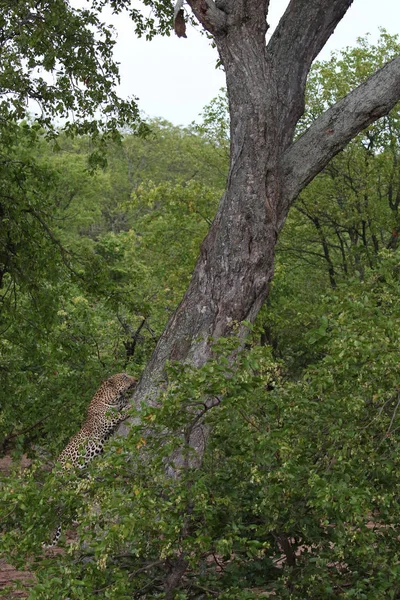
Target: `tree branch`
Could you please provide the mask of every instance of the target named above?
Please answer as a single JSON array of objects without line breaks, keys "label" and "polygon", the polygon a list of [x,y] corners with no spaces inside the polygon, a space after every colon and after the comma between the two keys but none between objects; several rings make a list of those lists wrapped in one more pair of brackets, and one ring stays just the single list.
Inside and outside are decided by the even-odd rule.
[{"label": "tree branch", "polygon": [[[279,76],[276,82],[279,98],[286,104],[288,112],[288,119],[292,126],[292,134],[299,118],[304,113],[304,92],[308,73],[312,63],[331,35],[337,25],[346,13],[353,0],[291,0],[274,33],[267,47],[267,54],[271,59]],[[286,144],[290,143],[292,139],[286,139]]]},{"label": "tree branch", "polygon": [[282,172],[284,176],[283,191],[283,196],[286,206],[292,202],[302,190],[352,138],[374,121],[388,113],[400,99],[400,55],[388,63],[353,91],[320,116],[299,139],[290,146],[283,156],[282,165]]},{"label": "tree branch", "polygon": [[304,66],[307,71],[316,57],[324,46],[338,24],[352,4],[353,0],[304,0],[291,0],[288,6],[268,44],[268,51],[278,62],[282,67],[284,63],[297,63]]},{"label": "tree branch", "polygon": [[63,262],[70,272],[74,274],[77,277],[81,277],[72,267],[68,258],[69,251],[65,249],[61,242],[59,240],[54,234],[48,225],[45,221],[37,212],[32,209],[28,209],[23,212],[31,214],[41,225],[48,235],[51,240],[58,248]]},{"label": "tree branch", "polygon": [[10,441],[15,438],[25,434],[37,427],[50,417],[55,411],[52,411],[44,417],[39,420],[32,425],[22,430],[15,433],[10,433],[5,436],[0,445],[1,453],[4,453]]}]

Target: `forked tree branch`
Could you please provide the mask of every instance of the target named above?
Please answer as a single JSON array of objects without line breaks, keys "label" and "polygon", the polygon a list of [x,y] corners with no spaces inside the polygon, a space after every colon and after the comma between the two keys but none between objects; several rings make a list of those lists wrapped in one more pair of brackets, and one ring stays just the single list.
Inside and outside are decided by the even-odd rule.
[{"label": "forked tree branch", "polygon": [[278,98],[286,107],[285,132],[280,141],[281,147],[285,148],[291,143],[297,122],[304,111],[304,94],[308,72],[313,61],[324,46],[354,0],[291,0],[274,33],[267,47],[267,56],[271,61],[278,76],[275,82]]},{"label": "forked tree branch", "polygon": [[321,115],[298,140],[293,143],[283,156],[282,171],[284,176],[283,191],[283,197],[288,204],[292,203],[300,192],[328,163],[353,138],[361,131],[377,119],[389,113],[394,106],[400,99],[400,55],[380,69],[362,84]]},{"label": "forked tree branch", "polygon": [[354,0],[291,0],[276,29],[268,45],[268,53],[272,55],[279,65],[283,68],[284,64],[301,64],[308,71],[313,61],[322,49],[338,24],[346,13]]}]

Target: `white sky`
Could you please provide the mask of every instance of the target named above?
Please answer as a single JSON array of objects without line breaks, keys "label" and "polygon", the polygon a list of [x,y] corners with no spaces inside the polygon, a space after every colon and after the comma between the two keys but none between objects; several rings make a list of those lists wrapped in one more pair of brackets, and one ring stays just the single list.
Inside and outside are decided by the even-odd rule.
[{"label": "white sky", "polygon": [[[186,125],[196,119],[203,108],[225,84],[223,71],[215,69],[217,51],[211,48],[210,42],[193,27],[187,27],[187,39],[176,37],[174,33],[169,37],[158,37],[150,42],[135,37],[132,24],[126,15],[112,16],[108,13],[104,18],[115,25],[118,35],[115,53],[116,60],[120,63],[121,83],[119,92],[123,97],[134,96],[139,98],[140,109],[147,115],[153,117],[163,117],[177,125]],[[379,36],[378,27],[384,27],[391,34],[400,33],[400,0],[355,0],[318,58],[327,59],[331,51],[356,44],[356,38],[370,32],[372,42]],[[272,32],[288,4],[288,0],[271,0],[268,21]],[[73,5],[84,5],[83,0],[74,0]]]}]

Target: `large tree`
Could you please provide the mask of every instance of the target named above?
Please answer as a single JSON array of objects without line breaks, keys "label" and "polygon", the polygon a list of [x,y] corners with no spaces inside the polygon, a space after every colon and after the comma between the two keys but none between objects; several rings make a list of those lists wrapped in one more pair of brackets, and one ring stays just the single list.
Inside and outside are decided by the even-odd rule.
[{"label": "large tree", "polygon": [[[354,136],[378,118],[388,113],[400,98],[400,56],[396,57],[359,86],[324,112],[296,140],[295,131],[304,111],[307,76],[312,63],[352,4],[352,0],[291,0],[268,44],[266,40],[269,0],[187,0],[192,12],[214,41],[225,71],[230,117],[230,165],[226,188],[210,230],[201,246],[200,253],[190,284],[181,303],[167,325],[145,370],[134,398],[136,406],[155,402],[166,361],[186,361],[200,368],[212,355],[212,342],[217,338],[230,335],[238,323],[254,321],[268,294],[269,283],[273,277],[275,246],[291,205],[301,191]],[[185,465],[200,466],[209,432],[198,412],[184,439],[194,451],[189,462],[184,451],[175,453],[172,474]],[[174,563],[166,582],[166,597],[170,597],[188,566],[183,552]],[[206,409],[216,400],[205,399]]]},{"label": "large tree", "polygon": [[[291,0],[270,40],[266,43],[269,0],[188,0],[194,15],[215,42],[225,71],[230,115],[230,165],[226,188],[210,230],[201,246],[200,253],[190,284],[182,301],[169,322],[144,372],[134,399],[137,407],[144,401],[151,404],[155,399],[166,361],[188,361],[195,366],[202,366],[212,355],[212,339],[230,335],[236,324],[245,321],[253,322],[266,298],[274,267],[274,254],[277,238],[292,204],[300,192],[354,136],[378,118],[388,113],[400,98],[400,56],[395,58],[323,113],[296,139],[295,132],[304,110],[306,81],[312,63],[352,4],[352,0]],[[200,420],[196,418],[196,426],[191,429],[190,444],[196,451],[193,465],[200,464],[207,434]],[[153,7],[162,19],[165,15],[159,4]]]}]

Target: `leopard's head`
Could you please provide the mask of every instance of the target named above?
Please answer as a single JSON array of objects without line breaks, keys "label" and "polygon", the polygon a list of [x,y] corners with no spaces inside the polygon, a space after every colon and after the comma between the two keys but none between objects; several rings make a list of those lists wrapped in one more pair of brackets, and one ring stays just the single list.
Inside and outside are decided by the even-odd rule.
[{"label": "leopard's head", "polygon": [[94,396],[88,408],[88,419],[111,408],[120,409],[126,406],[129,402],[129,392],[134,388],[137,383],[137,379],[136,378],[125,373],[119,373],[111,376],[104,381]]},{"label": "leopard's head", "polygon": [[119,397],[132,389],[136,386],[138,379],[125,373],[120,373],[110,376],[104,383],[109,390],[117,397]]}]

